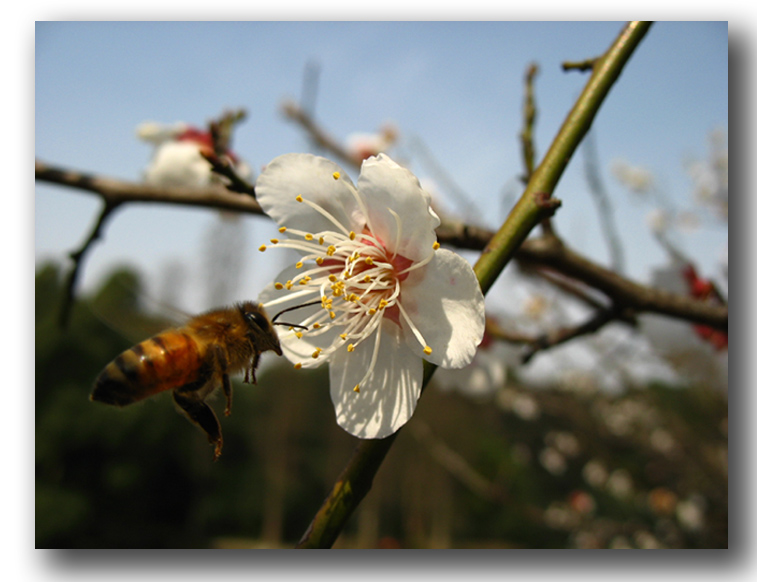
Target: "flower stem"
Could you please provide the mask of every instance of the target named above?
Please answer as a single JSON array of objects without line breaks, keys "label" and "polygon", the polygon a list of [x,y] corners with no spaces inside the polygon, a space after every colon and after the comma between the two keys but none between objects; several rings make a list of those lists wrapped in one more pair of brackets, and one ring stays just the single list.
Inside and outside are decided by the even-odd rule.
[{"label": "flower stem", "polygon": [[[605,54],[594,62],[591,76],[540,165],[531,177],[525,191],[498,232],[493,236],[474,267],[482,289],[486,293],[532,229],[542,220],[552,214],[559,205],[551,196],[563,172],[582,139],[589,129],[597,111],[631,55],[652,24],[648,22],[632,22],[627,24]],[[374,477],[399,432],[384,439],[361,441],[350,460],[298,544],[296,548],[327,548],[333,545],[347,520],[370,489]],[[434,365],[424,362],[424,389],[435,369]]]}]

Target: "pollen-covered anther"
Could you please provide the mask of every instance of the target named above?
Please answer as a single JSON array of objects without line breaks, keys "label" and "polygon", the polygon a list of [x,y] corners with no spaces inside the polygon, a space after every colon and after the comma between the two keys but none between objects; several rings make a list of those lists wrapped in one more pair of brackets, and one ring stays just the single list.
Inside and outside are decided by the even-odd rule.
[{"label": "pollen-covered anther", "polygon": [[317,359],[322,351],[322,349],[320,348],[316,348],[316,349],[311,355],[311,356],[313,359]]},{"label": "pollen-covered anther", "polygon": [[278,230],[279,232],[283,234],[285,231],[286,233],[287,227],[285,226],[281,226]]},{"label": "pollen-covered anther", "polygon": [[264,244],[260,246],[258,250],[261,252],[264,252],[267,248],[265,244]]},{"label": "pollen-covered anther", "polygon": [[334,172],[332,175],[332,177],[335,179],[333,180],[338,180],[340,177],[340,173],[338,172]]},{"label": "pollen-covered anther", "polygon": [[271,238],[270,241],[272,244],[276,244],[280,241],[279,240],[275,238]]},{"label": "pollen-covered anther", "polygon": [[282,283],[278,282],[277,281],[274,285],[274,288],[278,290],[280,290],[284,289],[284,285]]},{"label": "pollen-covered anther", "polygon": [[295,199],[298,202],[302,203],[303,201],[303,199],[301,195],[297,195]]},{"label": "pollen-covered anther", "polygon": [[432,247],[434,250],[438,250],[440,247],[441,246],[439,242],[435,242]]},{"label": "pollen-covered anther", "polygon": [[304,239],[308,241],[312,241],[314,239],[314,235],[309,233],[307,233],[304,235]]},{"label": "pollen-covered anther", "polygon": [[303,263],[302,261],[298,261],[295,265],[295,268],[299,269],[303,267]]},{"label": "pollen-covered anther", "polygon": [[347,347],[347,351],[349,352],[353,352],[355,348],[354,344],[349,344]]},{"label": "pollen-covered anther", "polygon": [[353,389],[354,392],[358,393],[360,392],[360,388],[359,385],[356,385]]},{"label": "pollen-covered anther", "polygon": [[302,363],[300,362],[298,362],[293,365],[294,369],[298,370],[302,368]]},{"label": "pollen-covered anther", "polygon": [[432,349],[430,346],[426,346],[423,350],[423,353],[427,355],[429,355],[432,353]]}]

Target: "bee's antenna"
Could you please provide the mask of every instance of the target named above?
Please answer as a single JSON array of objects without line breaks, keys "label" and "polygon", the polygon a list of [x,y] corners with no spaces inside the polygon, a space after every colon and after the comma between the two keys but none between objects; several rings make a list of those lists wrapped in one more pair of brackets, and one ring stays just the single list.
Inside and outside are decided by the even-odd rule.
[{"label": "bee's antenna", "polygon": [[306,307],[314,305],[321,304],[321,299],[313,301],[285,309],[279,312],[272,318],[271,323],[274,325],[291,326],[289,327],[299,328],[307,330],[308,328],[302,325],[283,322],[277,322],[278,317],[284,313]]}]

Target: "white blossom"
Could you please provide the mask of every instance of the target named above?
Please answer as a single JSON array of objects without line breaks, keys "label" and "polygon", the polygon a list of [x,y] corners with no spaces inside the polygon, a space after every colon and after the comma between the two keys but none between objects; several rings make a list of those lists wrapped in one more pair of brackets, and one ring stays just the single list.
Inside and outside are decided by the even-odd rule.
[{"label": "white blossom", "polygon": [[329,361],[331,393],[339,425],[359,438],[383,438],[395,432],[411,418],[421,391],[424,359],[445,368],[460,368],[471,362],[484,333],[484,298],[471,266],[460,256],[439,246],[434,232],[440,221],[430,206],[430,198],[413,174],[383,154],[364,160],[357,187],[334,162],[308,154],[285,154],[272,161],[256,181],[256,196],[266,213],[278,223],[285,238],[270,240],[273,248],[295,249],[302,257],[262,291],[260,299],[269,311],[312,303],[287,315],[287,320],[307,328],[294,327],[279,335],[284,355],[299,368],[315,367]]}]

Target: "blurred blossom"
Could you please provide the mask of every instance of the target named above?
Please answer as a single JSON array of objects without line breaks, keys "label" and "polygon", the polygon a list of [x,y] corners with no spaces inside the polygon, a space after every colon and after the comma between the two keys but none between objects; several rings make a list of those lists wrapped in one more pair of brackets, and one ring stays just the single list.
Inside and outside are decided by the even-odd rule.
[{"label": "blurred blossom", "polygon": [[580,444],[577,438],[572,433],[565,431],[550,431],[545,437],[545,442],[555,448],[563,454],[569,457],[575,457],[581,450]]},{"label": "blurred blossom", "polygon": [[548,307],[548,303],[546,299],[543,295],[535,294],[528,297],[524,302],[524,312],[527,317],[534,320],[541,320],[546,313]]},{"label": "blurred blossom", "polygon": [[670,490],[664,487],[657,487],[649,492],[647,496],[647,502],[650,508],[655,514],[663,516],[670,516],[676,511],[676,507],[678,502],[678,498],[676,494]]},{"label": "blurred blossom", "polygon": [[576,532],[573,536],[573,546],[578,549],[600,549],[602,546],[597,535],[592,532],[583,530]]},{"label": "blurred blossom", "polygon": [[676,224],[683,232],[691,233],[697,230],[700,226],[700,219],[693,211],[681,211],[676,217]]},{"label": "blurred blossom", "polygon": [[637,548],[642,549],[658,549],[662,548],[662,546],[658,539],[652,534],[645,530],[640,530],[634,534],[634,543]]},{"label": "blurred blossom", "polygon": [[619,535],[612,538],[609,545],[609,549],[633,549],[633,547],[628,539],[625,536]]},{"label": "blurred blossom", "polygon": [[541,411],[538,403],[534,398],[529,395],[521,393],[517,395],[512,404],[512,409],[515,414],[524,420],[530,421],[539,418]]},{"label": "blurred blossom", "polygon": [[581,490],[577,490],[570,493],[569,498],[568,498],[570,507],[579,514],[586,515],[594,513],[596,507],[596,503],[592,495],[585,491]]},{"label": "blurred blossom", "polygon": [[702,497],[698,495],[693,495],[685,500],[679,501],[676,507],[676,516],[680,524],[686,529],[690,531],[699,531],[703,529],[704,525],[705,507],[705,503]]},{"label": "blurred blossom", "polygon": [[591,460],[582,468],[582,475],[585,481],[592,487],[599,488],[603,487],[607,480],[608,476],[608,472],[603,463],[597,460]]},{"label": "blurred blossom", "polygon": [[660,208],[655,208],[648,212],[646,218],[647,224],[654,235],[659,236],[665,232],[669,226],[669,218],[667,212]]},{"label": "blurred blossom", "polygon": [[544,520],[547,526],[553,529],[566,530],[572,529],[578,526],[580,520],[578,514],[570,509],[565,503],[552,502],[547,508],[544,513]]},{"label": "blurred blossom", "polygon": [[694,188],[694,197],[696,202],[711,209],[721,218],[727,220],[728,216],[728,149],[726,133],[722,130],[715,130],[709,135],[710,151],[707,159],[690,161],[685,165]]},{"label": "blurred blossom", "polygon": [[396,141],[398,136],[398,131],[393,125],[388,124],[381,128],[380,133],[354,133],[348,136],[346,142],[346,148],[348,153],[358,164],[372,156],[376,156],[381,153],[386,153]]},{"label": "blurred blossom", "polygon": [[612,495],[620,499],[627,499],[633,494],[633,483],[630,474],[624,469],[617,469],[611,473],[606,482],[606,488]]},{"label": "blurred blossom", "polygon": [[[203,153],[210,154],[214,152],[212,135],[207,131],[203,131],[184,122],[178,122],[171,124],[164,124],[148,121],[138,125],[136,132],[139,139],[153,145],[155,149],[150,162],[142,175],[146,183],[162,186],[187,187],[204,187],[216,182],[220,179],[212,172],[210,163],[203,157]],[[249,166],[231,151],[226,152],[238,175],[244,179],[249,180],[252,174]]]},{"label": "blurred blossom", "polygon": [[650,435],[650,445],[656,450],[664,454],[672,454],[677,448],[677,444],[673,437],[667,430],[660,428],[655,428]]},{"label": "blurred blossom", "polygon": [[540,464],[549,472],[554,475],[561,475],[567,470],[567,464],[563,455],[555,449],[551,447],[546,447],[540,452],[539,457]]},{"label": "blurred blossom", "polygon": [[571,392],[578,395],[585,396],[589,396],[597,393],[599,389],[598,381],[590,372],[581,370],[566,370],[561,372],[557,380],[557,387],[566,392]]},{"label": "blurred blossom", "polygon": [[640,166],[633,166],[624,160],[620,159],[616,159],[611,164],[611,172],[620,183],[635,193],[640,194],[644,194],[650,191],[654,182],[652,174],[650,171]]}]

